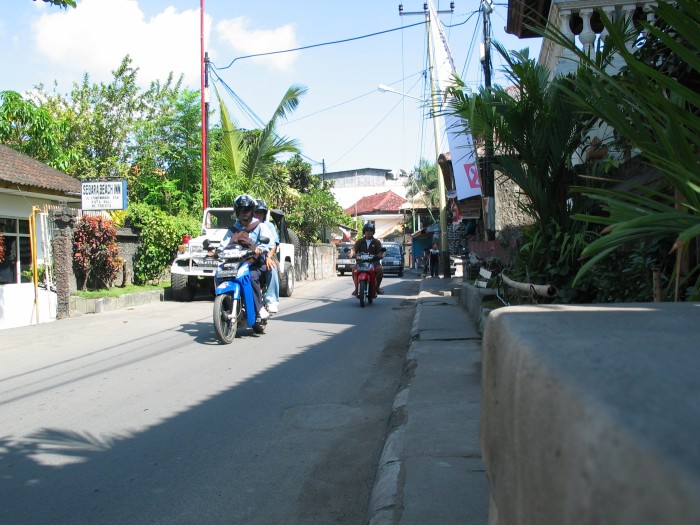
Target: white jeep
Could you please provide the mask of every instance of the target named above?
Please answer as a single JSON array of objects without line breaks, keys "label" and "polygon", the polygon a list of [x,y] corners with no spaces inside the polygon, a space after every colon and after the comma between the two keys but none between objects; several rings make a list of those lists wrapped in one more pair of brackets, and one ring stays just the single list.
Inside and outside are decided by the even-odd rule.
[{"label": "white jeep", "polygon": [[[213,293],[214,287],[214,276],[217,266],[216,260],[206,257],[205,240],[209,249],[216,248],[220,243],[228,229],[235,221],[234,208],[206,208],[203,214],[201,234],[193,239],[183,239],[183,244],[179,245],[177,253],[170,269],[171,279],[171,287],[174,299],[180,301],[192,301],[199,287],[205,288]],[[280,243],[277,251],[280,291],[280,296],[291,297],[295,282],[295,255],[299,248],[298,236],[293,231],[287,230],[283,213],[278,210],[270,210],[271,217],[277,228],[280,238]]]}]

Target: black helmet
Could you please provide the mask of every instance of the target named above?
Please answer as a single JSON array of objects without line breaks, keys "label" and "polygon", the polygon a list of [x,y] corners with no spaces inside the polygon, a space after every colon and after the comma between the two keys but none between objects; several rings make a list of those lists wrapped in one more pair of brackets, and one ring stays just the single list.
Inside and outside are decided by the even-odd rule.
[{"label": "black helmet", "polygon": [[243,208],[249,208],[252,212],[256,204],[255,199],[249,195],[243,194],[235,198],[233,202],[233,206],[236,214],[238,214]]},{"label": "black helmet", "polygon": [[268,212],[269,208],[266,202],[262,199],[257,199],[256,201],[255,212],[260,211]]},{"label": "black helmet", "polygon": [[367,231],[371,231],[374,235],[375,231],[375,227],[374,224],[370,222],[366,222],[363,227],[363,234]]}]

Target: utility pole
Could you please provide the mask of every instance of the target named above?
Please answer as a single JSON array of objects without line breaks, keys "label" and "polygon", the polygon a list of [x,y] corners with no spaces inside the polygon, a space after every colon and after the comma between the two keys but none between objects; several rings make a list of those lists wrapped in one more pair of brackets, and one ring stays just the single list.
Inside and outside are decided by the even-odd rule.
[{"label": "utility pole", "polygon": [[202,192],[206,191],[204,202],[206,208],[210,206],[210,181],[209,158],[209,136],[208,132],[209,126],[209,108],[210,104],[209,99],[209,74],[210,60],[206,51],[204,60],[205,64],[205,93],[204,116],[204,143],[203,145],[205,154],[203,159],[204,164],[203,168],[205,176],[205,185],[206,189]]},{"label": "utility pole", "polygon": [[[495,240],[495,185],[493,165],[494,151],[493,140],[493,136],[490,134],[485,137],[485,153],[483,169],[486,189],[487,209],[486,240]],[[487,91],[491,89],[491,64],[490,49],[491,45],[490,26],[490,15],[493,10],[492,0],[482,0],[483,28],[483,53],[481,58],[484,74],[484,85]]]},{"label": "utility pole", "polygon": [[203,210],[209,206],[209,175],[208,152],[208,116],[209,112],[208,89],[208,73],[209,63],[208,54],[204,50],[205,46],[204,39],[204,0],[200,0],[200,49],[201,83],[201,154],[202,192]]},{"label": "utility pole", "polygon": [[[425,15],[428,48],[429,68],[431,88],[431,114],[433,122],[435,145],[435,149],[438,183],[440,213],[439,217],[440,237],[440,248],[443,274],[444,278],[450,278],[450,265],[449,248],[447,227],[446,192],[444,180],[438,161],[440,153],[439,148],[439,132],[436,112],[438,107],[437,96],[438,97],[435,79],[433,59],[433,43],[430,36],[430,12],[427,1],[423,6],[423,12],[404,12],[402,3],[399,6],[399,12],[400,16],[421,14]],[[454,9],[454,2],[450,2],[450,11],[435,11],[439,14],[446,13],[452,13]]]}]

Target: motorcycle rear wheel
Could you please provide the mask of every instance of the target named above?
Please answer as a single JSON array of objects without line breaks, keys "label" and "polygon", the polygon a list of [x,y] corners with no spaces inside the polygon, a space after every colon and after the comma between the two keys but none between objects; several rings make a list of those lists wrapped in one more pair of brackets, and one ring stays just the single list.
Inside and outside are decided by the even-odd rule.
[{"label": "motorcycle rear wheel", "polygon": [[363,280],[359,282],[358,289],[358,299],[359,297],[361,307],[365,307],[365,299],[367,296],[367,282]]},{"label": "motorcycle rear wheel", "polygon": [[228,344],[232,343],[236,336],[238,322],[237,301],[229,294],[224,294],[215,296],[213,312],[213,322],[216,334],[219,340],[222,344]]}]

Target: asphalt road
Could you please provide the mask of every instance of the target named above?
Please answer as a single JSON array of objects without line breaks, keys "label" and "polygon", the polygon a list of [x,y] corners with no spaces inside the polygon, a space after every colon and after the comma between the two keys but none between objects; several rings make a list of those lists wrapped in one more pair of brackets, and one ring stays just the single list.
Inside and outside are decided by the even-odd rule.
[{"label": "asphalt road", "polygon": [[244,335],[227,346],[217,344],[211,322],[212,300],[183,303],[165,302],[0,332],[0,524],[358,524],[364,521],[394,395],[399,381],[415,307],[416,279],[385,278],[386,295],[363,310],[351,295],[351,278],[347,276],[303,285],[285,300],[263,336]]}]

